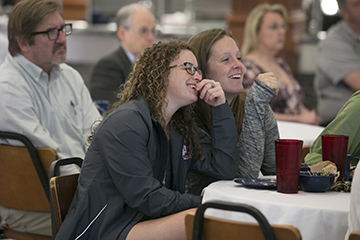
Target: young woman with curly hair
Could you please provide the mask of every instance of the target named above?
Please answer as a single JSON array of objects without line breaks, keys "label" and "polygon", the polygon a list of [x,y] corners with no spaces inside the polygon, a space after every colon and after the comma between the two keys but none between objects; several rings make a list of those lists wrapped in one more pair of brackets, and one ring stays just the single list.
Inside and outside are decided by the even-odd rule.
[{"label": "young woman with curly hair", "polygon": [[[136,62],[132,73],[119,96],[119,101],[114,104],[104,119],[95,130],[82,167],[76,194],[56,239],[185,239],[184,217],[188,210],[201,205],[201,197],[184,193],[187,172],[192,170],[217,179],[234,179],[237,165],[236,161],[237,153],[236,146],[237,138],[234,119],[220,84],[212,80],[202,79],[201,71],[197,67],[197,61],[190,47],[186,43],[174,41],[160,42],[145,50]],[[212,122],[214,126],[213,141],[204,141],[201,132],[194,125],[191,104],[197,101],[198,96],[211,106]]]}]

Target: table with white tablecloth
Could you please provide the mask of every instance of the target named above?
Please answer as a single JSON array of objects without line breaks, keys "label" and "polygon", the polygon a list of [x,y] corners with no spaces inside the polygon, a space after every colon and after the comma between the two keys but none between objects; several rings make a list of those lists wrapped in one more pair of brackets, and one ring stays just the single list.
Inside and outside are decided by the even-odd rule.
[{"label": "table with white tablecloth", "polygon": [[[348,226],[347,220],[349,211],[350,201],[350,194],[346,193],[330,191],[319,193],[315,193],[300,191],[296,194],[289,194],[279,193],[275,190],[268,190],[247,188],[232,181],[220,181],[210,184],[203,192],[203,202],[214,200],[219,200],[238,203],[245,203],[254,206],[262,212],[271,224],[279,224],[292,225],[296,227],[300,230],[303,240],[343,240],[345,236]],[[247,214],[213,209],[207,209],[206,214],[212,216],[235,220],[251,222],[256,222],[253,218]]]}]

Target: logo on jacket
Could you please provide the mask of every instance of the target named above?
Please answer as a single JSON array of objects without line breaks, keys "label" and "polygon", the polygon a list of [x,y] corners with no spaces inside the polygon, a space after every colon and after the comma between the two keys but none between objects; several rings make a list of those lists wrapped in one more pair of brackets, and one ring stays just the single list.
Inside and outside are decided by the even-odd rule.
[{"label": "logo on jacket", "polygon": [[187,150],[187,146],[185,145],[183,145],[182,154],[183,159],[186,160],[190,159],[191,157],[191,156],[188,152]]}]

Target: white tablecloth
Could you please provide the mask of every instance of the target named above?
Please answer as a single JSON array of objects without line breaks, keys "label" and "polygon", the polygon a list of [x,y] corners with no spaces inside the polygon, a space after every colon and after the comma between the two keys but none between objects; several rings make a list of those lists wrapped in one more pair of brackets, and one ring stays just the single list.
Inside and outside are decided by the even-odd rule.
[{"label": "white tablecloth", "polygon": [[312,144],[315,140],[320,134],[323,131],[324,127],[307,124],[293,122],[283,121],[277,121],[279,130],[280,138],[285,139],[299,139],[304,141],[302,146],[311,146]]},{"label": "white tablecloth", "polygon": [[[348,226],[347,220],[350,202],[350,194],[330,191],[322,193],[313,193],[301,191],[297,194],[289,194],[279,193],[275,190],[263,190],[246,188],[232,181],[218,181],[205,188],[203,194],[203,202],[214,200],[219,200],[232,202],[245,203],[254,206],[262,212],[271,224],[281,224],[292,225],[296,227],[300,230],[303,240],[343,240],[345,236]],[[243,221],[256,222],[251,216],[244,213],[236,213],[227,211],[208,209],[205,214],[223,218]]]}]

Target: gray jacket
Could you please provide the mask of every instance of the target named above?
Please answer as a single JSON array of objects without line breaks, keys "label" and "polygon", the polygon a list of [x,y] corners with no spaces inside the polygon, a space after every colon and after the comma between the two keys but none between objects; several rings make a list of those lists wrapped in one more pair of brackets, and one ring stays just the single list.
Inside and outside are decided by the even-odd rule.
[{"label": "gray jacket", "polygon": [[276,175],[275,146],[274,140],[279,138],[278,126],[273,112],[269,104],[271,99],[275,93],[275,90],[271,88],[256,78],[246,98],[245,107],[245,113],[242,131],[239,140],[238,145],[240,153],[239,158],[240,158],[238,170],[236,177],[249,178],[257,178],[261,170],[263,175]]},{"label": "gray jacket", "polygon": [[153,118],[150,110],[142,97],[138,97],[121,106],[104,119],[96,131],[83,164],[76,193],[65,220],[62,225],[56,239],[125,239],[128,233],[135,224],[144,220],[161,217],[195,207],[199,206],[201,202],[201,197],[184,193],[186,176],[190,169],[218,179],[233,179],[236,173],[237,163],[236,159],[238,154],[236,145],[237,139],[234,119],[228,104],[223,104],[212,109],[213,121],[213,141],[202,141],[204,161],[197,160],[186,156],[182,137],[176,129],[172,128],[170,141],[168,141],[160,124]]}]

